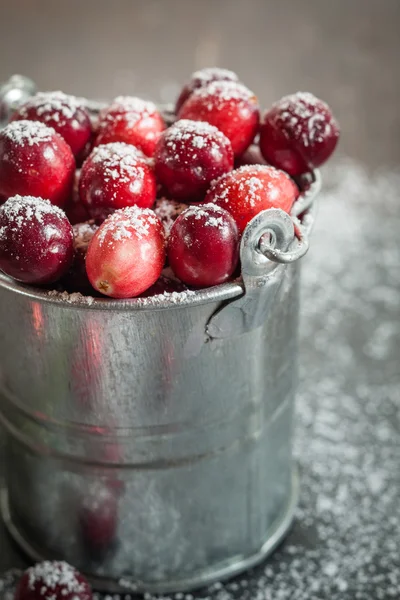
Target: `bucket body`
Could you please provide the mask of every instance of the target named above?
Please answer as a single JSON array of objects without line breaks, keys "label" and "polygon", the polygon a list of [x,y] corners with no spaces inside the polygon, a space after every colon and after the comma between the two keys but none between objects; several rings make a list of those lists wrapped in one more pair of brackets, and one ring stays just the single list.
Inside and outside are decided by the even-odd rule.
[{"label": "bucket body", "polygon": [[222,304],[218,298],[199,304],[154,310],[104,310],[76,307],[30,297],[2,284],[0,291],[1,414],[8,433],[6,463],[7,511],[14,527],[41,557],[62,557],[90,575],[116,581],[129,576],[147,588],[176,589],[208,582],[224,571],[234,572],[240,563],[259,555],[269,538],[291,517],[293,494],[291,447],[293,402],[296,382],[296,346],[298,303],[298,266],[281,267],[282,282],[273,308],[262,326],[234,338],[206,340],[204,332],[209,319]]},{"label": "bucket body", "polygon": [[[295,230],[292,218],[276,209],[265,210],[248,225],[241,240],[242,279],[209,289],[126,301],[75,299],[25,287],[0,275],[0,416],[7,434],[5,479],[1,493],[1,507],[8,529],[22,548],[34,559],[65,559],[89,576],[96,587],[110,592],[131,589],[153,592],[179,591],[201,586],[237,573],[260,561],[280,542],[291,524],[297,497],[297,479],[292,460],[292,424],[296,384],[299,258],[305,252],[304,241],[311,224],[309,195],[297,202],[306,227]],[[274,240],[274,248],[260,247],[265,232]]]}]

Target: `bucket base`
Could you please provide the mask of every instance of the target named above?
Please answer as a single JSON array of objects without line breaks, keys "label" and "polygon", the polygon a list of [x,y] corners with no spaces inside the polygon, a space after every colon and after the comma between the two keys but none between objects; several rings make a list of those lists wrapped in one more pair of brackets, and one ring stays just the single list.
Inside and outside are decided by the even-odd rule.
[{"label": "bucket base", "polygon": [[[272,525],[266,540],[259,550],[250,556],[239,555],[200,572],[191,577],[180,580],[155,583],[148,583],[131,579],[127,577],[118,580],[105,577],[94,577],[87,573],[85,574],[95,590],[115,594],[122,594],[132,592],[165,593],[186,591],[207,586],[213,583],[231,578],[260,563],[277,548],[288,532],[292,524],[299,494],[299,479],[297,467],[295,467],[292,476],[292,483],[290,496],[280,515]],[[29,541],[13,522],[10,509],[8,492],[3,482],[0,482],[0,510],[8,532],[20,548],[32,561],[39,562],[55,558]]]}]

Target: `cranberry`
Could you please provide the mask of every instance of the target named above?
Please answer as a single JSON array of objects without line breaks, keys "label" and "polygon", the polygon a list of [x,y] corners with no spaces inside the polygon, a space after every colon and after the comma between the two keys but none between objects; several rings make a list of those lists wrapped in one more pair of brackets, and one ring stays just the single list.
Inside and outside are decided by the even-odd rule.
[{"label": "cranberry", "polygon": [[239,155],[243,153],[253,140],[258,130],[259,120],[259,106],[255,94],[243,85],[232,81],[216,81],[205,87],[195,90],[181,108],[178,115],[178,119],[189,119],[208,122],[222,131],[230,141],[235,155]]},{"label": "cranberry", "polygon": [[86,208],[82,202],[79,195],[79,182],[81,171],[80,169],[76,169],[74,180],[72,194],[63,208],[69,220],[72,225],[78,224],[89,220],[90,216]]},{"label": "cranberry", "polygon": [[46,200],[40,198],[15,196],[7,201],[0,209],[0,269],[9,276],[21,282],[35,284],[47,284],[57,280],[69,269],[73,256],[73,236],[72,227],[63,211]]},{"label": "cranberry", "polygon": [[82,538],[85,545],[94,559],[102,557],[112,546],[115,541],[116,537],[118,517],[118,502],[116,493],[106,481],[104,484],[97,484],[83,497],[79,512],[79,521]]},{"label": "cranberry", "polygon": [[194,201],[202,200],[212,180],[227,172],[232,171],[234,159],[231,144],[227,137],[215,127],[207,123],[185,120],[180,120],[164,132],[160,138],[155,151],[155,172],[158,180],[164,187],[170,195],[179,200]]},{"label": "cranberry", "polygon": [[140,149],[148,156],[152,156],[160,134],[165,128],[165,124],[161,114],[153,103],[135,97],[121,96],[116,98],[108,108],[101,113],[98,126],[98,131],[96,141],[96,145],[106,144],[112,142],[123,142],[134,145]]},{"label": "cranberry", "polygon": [[70,293],[77,292],[84,294],[90,294],[94,291],[88,279],[86,271],[86,256],[89,245],[98,227],[93,220],[73,225],[74,241],[73,245],[74,249],[74,259],[71,267],[63,279],[63,283]]},{"label": "cranberry", "polygon": [[168,237],[173,224],[177,218],[188,206],[188,205],[184,203],[180,203],[174,200],[165,198],[158,198],[154,206],[154,210],[155,212],[162,222],[164,226],[166,237]]},{"label": "cranberry", "polygon": [[147,290],[141,294],[141,297],[151,297],[162,294],[166,293],[170,294],[176,292],[174,293],[178,293],[187,290],[187,287],[181,282],[175,279],[173,279],[162,274],[157,281]]},{"label": "cranberry", "polygon": [[45,561],[27,569],[17,585],[14,600],[49,600],[50,597],[54,600],[92,600],[92,592],[89,584],[85,577],[74,568],[65,562],[59,561]]},{"label": "cranberry", "polygon": [[168,256],[171,267],[176,276],[186,284],[198,287],[206,287],[216,285],[227,281],[235,270],[239,256],[239,236],[237,227],[233,218],[226,210],[213,204],[189,207],[179,216],[172,227],[168,243]]},{"label": "cranberry", "polygon": [[0,195],[5,199],[17,194],[36,196],[46,198],[56,205],[63,206],[71,193],[75,169],[75,161],[71,149],[61,136],[52,129],[39,122],[29,121],[18,121],[9,124],[0,133]]},{"label": "cranberry", "polygon": [[134,206],[117,211],[106,219],[94,236],[89,246],[86,258],[86,268],[89,279],[94,288],[105,295],[117,298],[128,298],[137,296],[153,285],[161,274],[165,259],[165,247],[164,230],[161,222],[152,210]]},{"label": "cranberry", "polygon": [[260,148],[265,159],[271,164],[284,170],[292,176],[300,175],[321,165],[331,156],[337,144],[339,137],[339,127],[328,105],[309,93],[300,92],[285,97],[275,103],[272,107],[264,116],[260,132]]},{"label": "cranberry", "polygon": [[31,98],[15,112],[12,120],[20,120],[39,121],[51,127],[62,136],[70,147],[76,159],[79,159],[84,156],[87,146],[90,144],[92,132],[90,117],[82,101],[77,98],[58,91],[59,92],[51,92],[39,93]]},{"label": "cranberry", "polygon": [[80,198],[88,210],[91,217],[102,220],[114,210],[134,205],[146,208],[153,206],[156,196],[156,180],[152,169],[140,150],[129,144],[117,142],[97,147],[86,160],[82,167],[79,185]]},{"label": "cranberry", "polygon": [[248,222],[261,211],[274,207],[289,212],[298,194],[298,189],[292,180],[284,172],[269,166],[261,165],[244,166],[221,177],[212,184],[206,198],[206,202],[213,202],[229,211],[236,221],[239,231],[243,232]]},{"label": "cranberry", "polygon": [[238,82],[239,80],[237,75],[232,71],[226,69],[215,67],[205,68],[192,73],[191,77],[189,82],[185,84],[180,94],[176,103],[175,111],[177,114],[184,103],[195,90],[206,86],[210,83],[216,81],[231,81]]}]

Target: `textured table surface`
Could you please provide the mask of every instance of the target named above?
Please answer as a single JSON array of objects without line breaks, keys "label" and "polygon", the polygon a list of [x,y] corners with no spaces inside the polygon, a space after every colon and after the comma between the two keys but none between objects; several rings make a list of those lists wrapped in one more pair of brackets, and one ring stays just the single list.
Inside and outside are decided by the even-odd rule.
[{"label": "textured table surface", "polygon": [[[181,81],[196,68],[216,64],[234,69],[259,96],[264,106],[285,93],[307,88],[331,103],[343,127],[342,143],[336,159],[324,170],[324,190],[310,252],[303,265],[301,361],[301,381],[297,405],[296,452],[302,472],[302,489],[296,524],[285,542],[269,561],[234,582],[197,593],[196,598],[259,600],[385,600],[400,597],[400,346],[400,170],[395,171],[400,159],[400,79],[398,74],[400,7],[398,0],[304,0],[190,1],[178,0],[137,2],[133,0],[69,2],[15,0],[0,7],[0,80],[17,71],[34,77],[41,89],[58,89],[101,98],[127,92],[169,102],[174,97]],[[0,525],[0,572],[25,564]]]}]

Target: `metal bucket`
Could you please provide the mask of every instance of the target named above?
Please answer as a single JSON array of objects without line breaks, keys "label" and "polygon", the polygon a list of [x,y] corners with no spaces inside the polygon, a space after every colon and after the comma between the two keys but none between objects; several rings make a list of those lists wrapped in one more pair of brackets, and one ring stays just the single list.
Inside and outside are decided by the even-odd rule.
[{"label": "metal bucket", "polygon": [[125,301],[67,298],[23,286],[0,275],[0,416],[7,432],[5,479],[1,494],[1,506],[5,523],[18,544],[35,560],[63,558],[88,575],[97,588],[110,591],[126,591],[126,580],[139,591],[168,592],[198,587],[235,574],[264,559],[283,538],[292,521],[299,485],[291,454],[293,409],[296,379],[299,259],[305,253],[312,222],[312,201],[319,188],[319,177],[309,192],[296,202],[293,217],[302,213],[302,224],[277,209],[262,212],[246,227],[241,244],[242,277],[237,281],[206,290]]}]

